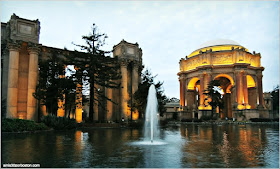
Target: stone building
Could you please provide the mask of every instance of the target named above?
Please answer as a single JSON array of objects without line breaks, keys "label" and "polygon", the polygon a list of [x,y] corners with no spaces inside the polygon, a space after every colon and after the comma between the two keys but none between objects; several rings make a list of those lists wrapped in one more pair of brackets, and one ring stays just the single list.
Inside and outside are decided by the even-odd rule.
[{"label": "stone building", "polygon": [[[46,115],[46,108],[40,105],[33,95],[35,91],[38,80],[38,60],[40,56],[43,59],[49,55],[51,55],[50,50],[54,50],[59,52],[60,57],[66,57],[66,52],[72,52],[61,49],[49,47],[39,43],[40,31],[40,24],[39,20],[30,20],[19,17],[13,14],[8,23],[1,23],[1,73],[2,77],[1,82],[1,98],[4,102],[6,108],[6,112],[5,116],[8,118],[16,118],[32,120],[38,121],[38,111],[40,108],[44,115]],[[138,85],[141,79],[140,73],[142,69],[142,51],[137,43],[133,44],[122,40],[121,42],[113,47],[113,57],[117,56],[121,65],[121,70],[122,79],[120,79],[121,86],[120,89],[112,89],[100,88],[100,90],[104,90],[107,97],[111,99],[118,104],[114,104],[109,101],[106,103],[107,111],[101,109],[97,106],[94,107],[95,110],[94,121],[119,121],[122,117],[126,120],[131,119],[138,119],[138,112],[131,112],[129,107],[131,95],[138,89]],[[84,108],[80,104],[73,112],[73,116],[77,122],[82,122],[82,113]],[[62,100],[58,100],[59,107],[57,115],[60,116],[64,116],[66,111],[63,105],[64,101]],[[82,91],[77,90],[77,96],[81,96]],[[81,97],[77,97],[77,99],[81,99]]]},{"label": "stone building", "polygon": [[204,43],[196,50],[191,53],[191,54],[180,60],[180,72],[178,73],[180,84],[180,104],[181,118],[191,119],[192,118],[196,118],[200,119],[203,116],[210,116],[212,107],[207,103],[210,99],[203,93],[207,89],[208,83],[212,80],[219,80],[221,85],[222,95],[224,103],[224,107],[220,113],[220,118],[234,118],[238,120],[243,120],[253,118],[269,118],[268,110],[264,103],[262,80],[264,67],[261,66],[261,53],[250,53],[250,51],[233,40],[219,39]]},{"label": "stone building", "polygon": [[170,102],[166,103],[164,107],[166,108],[166,112],[162,114],[164,115],[161,118],[160,116],[160,120],[166,120],[170,119],[174,120],[178,120],[179,110],[180,106],[180,102]]}]

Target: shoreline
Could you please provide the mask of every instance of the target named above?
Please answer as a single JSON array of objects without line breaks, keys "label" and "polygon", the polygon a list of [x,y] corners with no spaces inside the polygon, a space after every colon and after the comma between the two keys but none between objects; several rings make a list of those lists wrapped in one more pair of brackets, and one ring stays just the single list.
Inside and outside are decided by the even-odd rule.
[{"label": "shoreline", "polygon": [[[171,121],[164,125],[162,126],[170,126],[188,125],[192,125],[190,124],[197,125],[219,125],[230,124],[239,125],[254,124],[273,125],[279,125],[279,122],[253,122],[245,121],[247,122],[234,121],[236,122],[230,121],[219,121],[193,122],[183,122]],[[119,129],[136,128],[140,128],[138,127],[134,127],[123,125],[111,125],[113,126],[107,125],[110,123],[97,123],[98,125],[84,126],[78,127],[75,129],[71,129],[74,130],[93,129]],[[13,132],[2,132],[1,130],[1,134],[7,134],[12,133],[17,134],[22,133],[26,134],[27,133],[38,133],[42,132],[59,131],[72,131],[70,130],[55,130],[51,128],[52,129],[44,130],[29,131]]]},{"label": "shoreline", "polygon": [[167,125],[170,124],[177,124],[175,125],[180,124],[218,124],[216,125],[225,124],[243,124],[241,125],[246,124],[278,124],[279,126],[279,121],[269,122],[258,122],[242,121],[233,121],[235,122],[231,121],[207,121],[203,122],[174,122],[172,123],[168,122]]}]

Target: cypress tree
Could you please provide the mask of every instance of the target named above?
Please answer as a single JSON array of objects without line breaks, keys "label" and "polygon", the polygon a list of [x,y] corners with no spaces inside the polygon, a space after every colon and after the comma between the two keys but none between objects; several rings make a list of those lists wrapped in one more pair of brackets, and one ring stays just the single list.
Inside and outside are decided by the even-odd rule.
[{"label": "cypress tree", "polygon": [[98,104],[104,107],[102,103],[105,100],[113,101],[111,99],[105,96],[104,92],[100,90],[97,86],[108,88],[120,88],[118,81],[121,77],[119,69],[121,68],[118,62],[117,57],[113,58],[108,55],[112,52],[102,50],[100,49],[104,44],[107,37],[105,34],[101,34],[97,32],[97,27],[93,24],[92,32],[86,36],[82,36],[82,38],[87,43],[84,45],[80,45],[74,44],[80,48],[82,52],[74,51],[74,54],[68,57],[69,62],[73,63],[76,67],[76,74],[74,75],[81,85],[89,85],[89,121],[93,123],[94,107],[93,109],[94,104]]},{"label": "cypress tree", "polygon": [[[208,85],[206,90],[204,92],[205,95],[209,96],[210,100],[209,102],[208,102],[211,107],[212,105],[211,114],[211,118],[213,118],[214,110],[215,108],[219,106],[219,110],[221,107],[222,109],[224,104],[223,101],[222,96],[218,89],[219,89],[219,86],[221,86],[220,82],[217,80],[214,80],[210,81]],[[208,99],[209,98],[205,98],[204,103],[206,99],[207,101]]]},{"label": "cypress tree", "polygon": [[64,99],[64,95],[67,95],[75,90],[75,85],[73,80],[68,78],[64,78],[65,72],[65,66],[64,68],[65,63],[63,58],[59,57],[59,52],[55,50],[50,50],[50,54],[46,60],[43,60],[42,57],[39,57],[39,75],[38,84],[37,84],[35,93],[33,95],[38,101],[39,99],[40,104],[46,105],[47,110],[48,114],[51,114],[56,115],[57,109],[58,109],[58,105],[57,103],[59,99]]},{"label": "cypress tree", "polygon": [[149,87],[153,84],[154,84],[157,92],[158,108],[158,110],[161,116],[166,112],[166,109],[164,105],[166,104],[168,100],[164,93],[164,91],[162,88],[163,82],[160,82],[154,83],[154,78],[157,76],[152,76],[152,74],[148,71],[150,70],[145,70],[144,73],[141,73],[141,78],[142,80],[140,84],[139,85],[138,90],[134,93],[133,98],[134,98],[132,104],[131,108],[133,110],[137,109],[139,113],[139,118],[142,118],[142,116],[145,112],[146,107],[147,103],[147,99]]}]

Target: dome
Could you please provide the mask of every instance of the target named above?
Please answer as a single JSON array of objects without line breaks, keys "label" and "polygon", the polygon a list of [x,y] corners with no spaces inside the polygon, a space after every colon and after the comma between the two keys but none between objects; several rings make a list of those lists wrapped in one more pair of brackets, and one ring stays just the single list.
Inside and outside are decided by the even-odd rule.
[{"label": "dome", "polygon": [[240,44],[232,40],[228,39],[214,39],[216,40],[211,40],[204,43],[200,45],[198,49],[199,49],[212,46],[228,45],[236,45],[240,46]]},{"label": "dome", "polygon": [[[214,52],[221,51],[225,51],[232,50],[232,48],[244,48],[243,46],[242,46],[238,43],[232,40],[228,39],[214,39],[216,40],[211,40],[204,43],[199,46],[197,50],[193,51],[189,56],[186,56],[189,58],[198,55],[200,51],[205,52],[207,50],[213,49],[211,50]],[[248,51],[249,50],[245,48],[245,50],[246,51]]]}]

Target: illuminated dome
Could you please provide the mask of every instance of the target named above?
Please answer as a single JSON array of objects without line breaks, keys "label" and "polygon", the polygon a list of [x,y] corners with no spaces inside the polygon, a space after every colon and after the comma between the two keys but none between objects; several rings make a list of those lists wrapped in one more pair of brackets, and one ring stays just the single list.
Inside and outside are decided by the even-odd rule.
[{"label": "illuminated dome", "polygon": [[[232,50],[232,46],[234,48],[244,48],[243,46],[242,46],[238,43],[232,40],[226,39],[216,39],[214,40],[208,41],[200,45],[197,50],[193,51],[189,56],[186,56],[189,58],[199,54],[200,51],[205,52],[207,50],[213,49],[212,50],[213,52],[222,51]],[[244,50],[248,52],[248,49],[245,48],[246,49]]]}]

